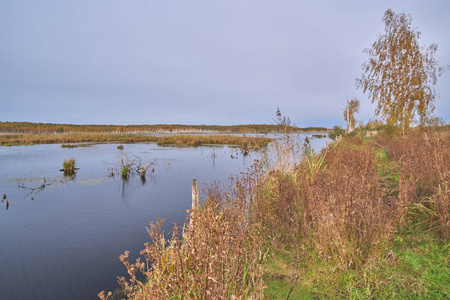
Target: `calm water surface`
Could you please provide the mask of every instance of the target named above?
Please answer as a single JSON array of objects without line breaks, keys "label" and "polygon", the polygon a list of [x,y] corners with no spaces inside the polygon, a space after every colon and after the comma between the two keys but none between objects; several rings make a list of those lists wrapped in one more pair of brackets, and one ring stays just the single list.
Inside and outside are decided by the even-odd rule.
[{"label": "calm water surface", "polygon": [[[182,224],[191,205],[191,190],[192,178],[196,177],[201,188],[217,180],[225,182],[229,176],[246,170],[258,155],[244,157],[231,147],[204,147],[188,148],[160,147],[155,144],[125,144],[123,152],[140,157],[143,162],[156,161],[154,173],[148,173],[144,183],[137,175],[124,182],[119,176],[109,177],[110,169],[117,167],[120,153],[116,144],[104,144],[68,149],[55,145],[0,147],[0,195],[6,194],[10,204],[0,203],[0,299],[98,299],[97,294],[102,290],[108,291],[117,288],[117,276],[126,276],[126,269],[118,258],[126,250],[130,250],[132,260],[138,257],[140,251],[149,238],[145,228],[149,221],[155,221],[158,217],[166,220],[164,229],[169,232],[174,222]],[[74,178],[64,177],[61,171],[62,161],[74,156],[79,168]],[[325,140],[310,140],[316,150],[324,146]],[[47,186],[41,190],[37,189],[41,184],[42,176],[46,178]]]}]

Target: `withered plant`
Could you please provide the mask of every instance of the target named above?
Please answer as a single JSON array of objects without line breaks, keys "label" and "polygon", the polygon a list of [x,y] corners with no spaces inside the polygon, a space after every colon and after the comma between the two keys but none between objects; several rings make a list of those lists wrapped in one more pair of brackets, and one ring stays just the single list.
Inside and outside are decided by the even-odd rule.
[{"label": "withered plant", "polygon": [[307,245],[314,247],[326,259],[334,258],[339,264],[350,266],[362,263],[383,249],[393,232],[392,215],[389,204],[383,201],[375,162],[375,152],[370,149],[354,149],[354,145],[341,144],[324,150],[319,154],[305,154],[293,173],[279,171],[270,173],[263,187],[264,193],[258,193],[259,199],[252,207],[254,221],[260,223],[266,237],[272,241],[272,247],[289,248]]},{"label": "withered plant", "polygon": [[450,140],[448,135],[444,132],[413,132],[406,136],[400,137],[394,140],[387,139],[378,141],[381,143],[385,143],[391,158],[398,167],[398,200],[394,202],[401,225],[405,226],[412,222],[414,226],[420,226],[424,225],[439,232],[442,238],[448,240],[450,237],[450,206],[448,189],[450,178]]}]

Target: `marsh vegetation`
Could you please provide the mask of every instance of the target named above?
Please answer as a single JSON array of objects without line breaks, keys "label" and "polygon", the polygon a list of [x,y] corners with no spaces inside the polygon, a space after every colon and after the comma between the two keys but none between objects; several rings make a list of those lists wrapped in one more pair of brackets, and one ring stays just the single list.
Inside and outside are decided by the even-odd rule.
[{"label": "marsh vegetation", "polygon": [[[227,186],[212,185],[207,190],[201,206],[181,230],[175,226],[169,238],[161,232],[161,222],[154,223],[148,229],[151,240],[141,252],[143,257],[134,262],[129,262],[129,251],[120,257],[131,277],[119,279],[127,299],[171,298],[202,299],[241,299],[390,298],[444,298],[450,295],[450,255],[448,247],[450,228],[449,176],[450,172],[450,136],[447,131],[417,130],[393,138],[383,131],[375,138],[347,137],[316,153],[306,144],[295,147],[288,138],[272,148],[275,159],[268,157],[256,163],[244,174],[232,178]],[[144,272],[145,281],[136,275],[138,271]],[[102,292],[98,296],[104,300],[110,296]],[[422,273],[420,263],[431,271]]]}]

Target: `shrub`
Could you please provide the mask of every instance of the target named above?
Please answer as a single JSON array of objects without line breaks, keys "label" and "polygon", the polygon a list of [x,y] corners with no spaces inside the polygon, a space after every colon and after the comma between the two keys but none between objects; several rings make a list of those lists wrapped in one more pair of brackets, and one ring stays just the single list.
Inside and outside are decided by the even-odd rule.
[{"label": "shrub", "polygon": [[330,139],[334,140],[340,136],[344,136],[346,131],[339,126],[335,125],[332,130],[328,135]]}]

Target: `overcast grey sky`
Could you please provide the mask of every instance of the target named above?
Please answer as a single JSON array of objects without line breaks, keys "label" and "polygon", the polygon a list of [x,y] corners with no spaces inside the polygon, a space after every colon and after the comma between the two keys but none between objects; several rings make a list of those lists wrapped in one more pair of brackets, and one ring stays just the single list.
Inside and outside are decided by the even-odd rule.
[{"label": "overcast grey sky", "polygon": [[[362,72],[361,64],[368,59],[363,49],[369,47],[384,28],[382,17],[387,8],[411,14],[414,26],[422,32],[421,44],[437,43],[441,64],[450,64],[450,1],[376,1],[348,0],[344,1],[258,0],[126,0],[67,1],[59,0],[1,0],[0,5],[0,121],[20,121],[87,124],[233,124],[272,123],[277,107],[299,127],[344,125],[342,112],[345,99],[355,96],[361,100],[361,111],[355,118],[366,122],[373,117],[374,106],[363,92],[355,89],[355,80]],[[441,97],[436,101],[437,115],[450,122],[450,70],[438,79],[436,89]]]}]

